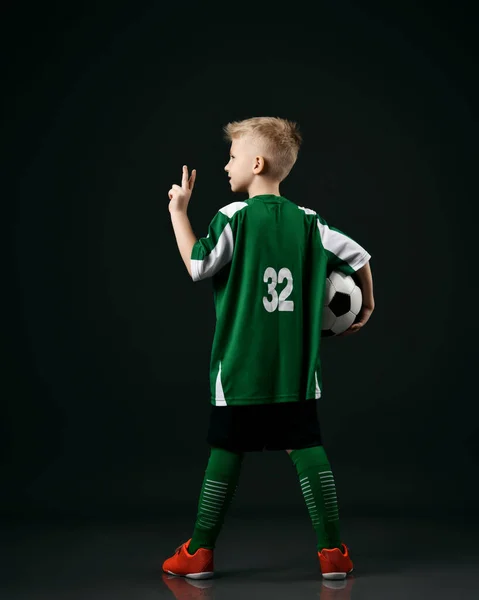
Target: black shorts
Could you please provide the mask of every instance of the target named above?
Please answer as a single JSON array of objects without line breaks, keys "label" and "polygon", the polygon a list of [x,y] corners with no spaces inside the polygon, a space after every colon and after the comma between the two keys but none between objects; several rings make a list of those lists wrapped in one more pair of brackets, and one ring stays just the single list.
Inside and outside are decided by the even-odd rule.
[{"label": "black shorts", "polygon": [[322,445],[317,409],[316,398],[302,401],[267,404],[230,406],[219,406],[211,405],[211,409],[207,441],[209,445],[237,452],[296,449]]}]

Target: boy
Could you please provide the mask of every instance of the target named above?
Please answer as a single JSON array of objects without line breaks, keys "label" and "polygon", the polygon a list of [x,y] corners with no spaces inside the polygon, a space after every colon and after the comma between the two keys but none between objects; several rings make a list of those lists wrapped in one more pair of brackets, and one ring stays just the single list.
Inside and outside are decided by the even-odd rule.
[{"label": "boy", "polygon": [[319,355],[322,315],[326,274],[333,269],[357,274],[363,297],[360,319],[345,334],[357,332],[366,323],[374,309],[370,256],[360,245],[340,231],[330,227],[314,210],[297,205],[280,195],[279,187],[296,161],[302,138],[295,123],[276,117],[256,117],[227,124],[224,129],[226,139],[231,142],[230,159],[225,167],[233,192],[246,192],[249,199],[230,203],[220,209],[210,223],[208,236],[196,239],[187,216],[187,209],[196,177],[194,168],[189,178],[187,166],[183,167],[182,186],[173,185],[169,192],[169,209],[179,249],[189,274],[195,282],[212,277],[216,318],[210,365],[211,412],[207,441],[212,448],[200,495],[196,524],[191,538],[178,547],[174,555],[162,564],[165,572],[197,579],[214,576],[213,551],[228,508],[236,489],[245,452],[285,450],[293,461],[317,538],[317,550],[323,578],[343,580],[353,569],[347,546],[341,542],[337,501],[333,473],[321,441],[316,402],[322,391],[321,367]]}]

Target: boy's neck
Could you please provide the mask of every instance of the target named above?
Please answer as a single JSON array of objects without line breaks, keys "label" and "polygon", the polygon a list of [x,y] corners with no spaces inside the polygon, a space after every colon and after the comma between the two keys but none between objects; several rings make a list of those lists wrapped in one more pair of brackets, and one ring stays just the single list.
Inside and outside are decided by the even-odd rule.
[{"label": "boy's neck", "polygon": [[253,182],[248,190],[249,198],[260,195],[264,195],[269,194],[277,196],[281,196],[279,189],[279,182],[273,182],[262,181],[258,182]]}]

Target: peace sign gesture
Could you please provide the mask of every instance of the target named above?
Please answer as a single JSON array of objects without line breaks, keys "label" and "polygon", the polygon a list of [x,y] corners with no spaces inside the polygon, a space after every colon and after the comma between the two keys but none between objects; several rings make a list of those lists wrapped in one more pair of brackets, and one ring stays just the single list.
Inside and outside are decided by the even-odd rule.
[{"label": "peace sign gesture", "polygon": [[188,169],[186,165],[183,165],[182,182],[181,187],[174,183],[168,193],[170,199],[169,208],[170,213],[177,212],[187,212],[188,205],[193,189],[196,177],[196,170],[192,169],[191,177],[188,176]]}]

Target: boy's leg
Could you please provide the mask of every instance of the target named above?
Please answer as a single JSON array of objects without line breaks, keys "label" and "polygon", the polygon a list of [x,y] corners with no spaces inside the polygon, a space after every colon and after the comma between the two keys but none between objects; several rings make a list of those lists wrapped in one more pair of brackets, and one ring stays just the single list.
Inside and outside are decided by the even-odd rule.
[{"label": "boy's leg", "polygon": [[235,493],[245,453],[236,453],[221,448],[211,447],[211,451],[203,482],[199,500],[197,518],[192,538],[187,550],[192,555],[199,547],[214,549],[217,538],[221,530],[226,512]]},{"label": "boy's leg", "polygon": [[293,450],[286,450],[295,464],[303,494],[317,537],[317,548],[319,552],[325,548],[341,548],[341,542],[339,524],[339,516],[334,478],[323,446],[312,447]]}]

